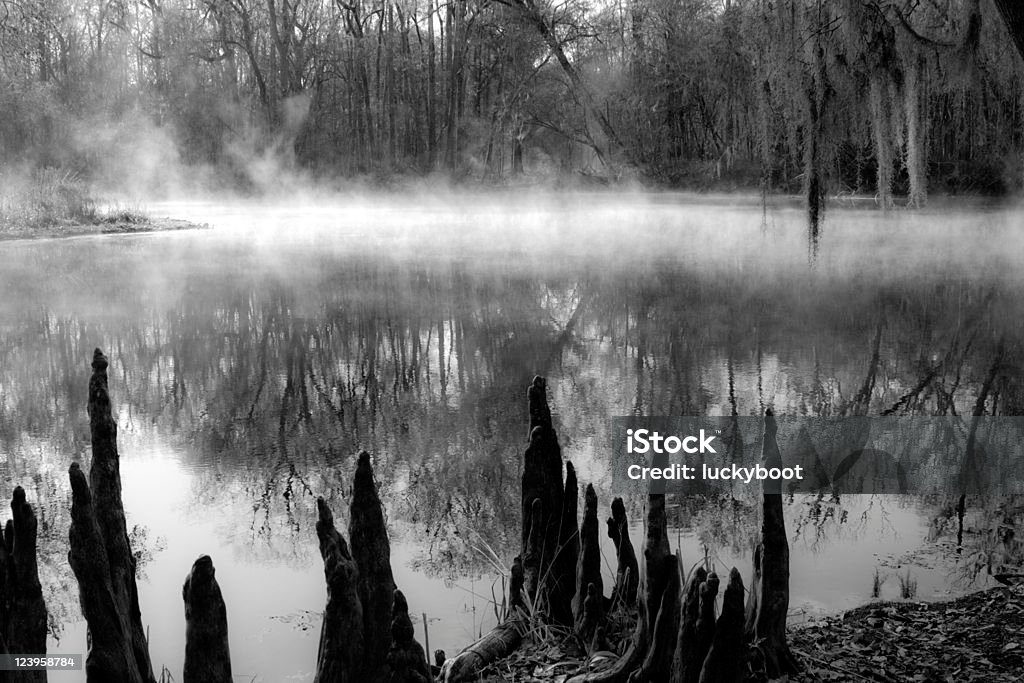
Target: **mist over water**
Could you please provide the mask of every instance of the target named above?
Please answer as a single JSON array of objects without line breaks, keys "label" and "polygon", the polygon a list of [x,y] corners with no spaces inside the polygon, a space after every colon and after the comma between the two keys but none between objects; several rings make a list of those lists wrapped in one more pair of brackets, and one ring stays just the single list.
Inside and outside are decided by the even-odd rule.
[{"label": "mist over water", "polygon": [[[154,663],[179,676],[185,638],[180,584],[198,553],[212,555],[227,604],[235,672],[267,681],[311,680],[325,591],[314,529],[316,495],[327,498],[344,525],[356,451],[372,452],[392,542],[392,563],[414,615],[428,614],[431,647],[454,653],[494,622],[490,596],[505,591],[481,549],[510,564],[519,540],[519,475],[527,424],[525,388],[535,373],[545,375],[564,455],[576,465],[581,483],[594,482],[603,516],[611,499],[609,417],[616,415],[755,414],[830,415],[848,408],[878,355],[868,411],[875,414],[897,405],[941,362],[936,381],[903,406],[926,414],[940,410],[969,414],[1001,342],[1008,368],[1019,367],[1024,339],[1024,260],[1017,208],[952,202],[915,213],[829,209],[814,261],[809,261],[803,209],[748,200],[663,194],[494,194],[475,197],[418,194],[154,203],[148,211],[210,224],[212,230],[0,244],[0,446],[7,455],[0,496],[22,483],[39,507],[43,588],[61,629],[60,653],[86,650],[74,583],[66,564],[69,463],[89,460],[85,400],[92,349],[99,346],[111,357],[110,386],[118,421],[128,525],[143,560],[140,596]],[[879,498],[797,499],[786,507],[793,548],[792,606],[811,613],[843,609],[868,600],[874,571],[892,574],[912,566],[923,599],[984,585],[983,557],[957,557],[944,543],[944,500]],[[709,501],[674,501],[672,513],[687,566],[708,554],[723,566],[749,566],[750,510],[739,493],[736,507]],[[994,411],[1019,415],[1024,408],[1019,370],[1009,370]],[[640,522],[640,501],[630,501],[633,521]]]}]

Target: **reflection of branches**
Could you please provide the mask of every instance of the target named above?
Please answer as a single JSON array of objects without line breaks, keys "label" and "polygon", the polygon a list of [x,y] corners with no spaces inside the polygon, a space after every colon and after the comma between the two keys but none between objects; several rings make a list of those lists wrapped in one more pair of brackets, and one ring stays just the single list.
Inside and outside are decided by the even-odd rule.
[{"label": "reflection of branches", "polygon": [[[12,476],[36,471],[43,451],[63,470],[67,458],[83,450],[85,430],[79,418],[83,376],[78,360],[98,345],[116,348],[131,428],[181,448],[187,465],[195,465],[195,500],[244,531],[251,552],[279,558],[301,550],[297,542],[310,523],[311,492],[344,500],[351,455],[365,447],[384,465],[380,471],[395,535],[431,547],[425,566],[441,574],[448,559],[461,571],[479,571],[481,561],[463,539],[466,528],[475,528],[504,557],[518,525],[508,498],[516,488],[524,410],[517,391],[536,373],[548,373],[566,436],[566,453],[583,459],[597,480],[608,472],[607,417],[637,406],[656,414],[749,414],[772,402],[780,413],[828,414],[842,409],[838,386],[856,387],[856,400],[915,412],[936,411],[977,392],[984,379],[967,371],[991,363],[993,338],[1019,339],[1018,315],[995,315],[987,302],[961,325],[962,300],[1003,303],[1006,313],[1017,313],[1012,296],[995,295],[981,276],[971,276],[953,291],[915,273],[892,283],[898,297],[879,296],[842,277],[810,283],[725,269],[714,274],[674,262],[664,265],[557,264],[557,268],[436,263],[430,260],[324,259],[324,267],[268,277],[266,269],[195,273],[191,286],[155,297],[125,269],[108,268],[103,274],[122,306],[106,318],[85,307],[77,314],[63,314],[65,293],[40,297],[31,309],[16,313],[0,333],[0,438]],[[813,508],[795,500],[801,536],[820,543],[836,528],[847,534],[849,502],[822,500]],[[746,525],[743,509],[702,502],[726,521],[723,531],[707,516],[707,540],[728,547],[741,542]],[[1005,371],[994,381],[986,406],[1011,393]],[[863,365],[863,339],[873,341],[867,374]],[[1007,363],[1019,357],[1018,345],[1006,343]],[[935,345],[946,348],[948,360],[936,361]],[[452,492],[451,509],[438,491]]]},{"label": "reflection of branches", "polygon": [[1024,524],[1024,495],[967,497],[966,522],[962,521],[960,506],[953,503],[955,497],[938,497],[928,502],[937,511],[933,513],[929,539],[939,550],[946,552],[957,561],[952,570],[957,583],[967,586],[975,585],[983,575],[1017,574],[1024,565],[1024,545],[1015,532]]}]

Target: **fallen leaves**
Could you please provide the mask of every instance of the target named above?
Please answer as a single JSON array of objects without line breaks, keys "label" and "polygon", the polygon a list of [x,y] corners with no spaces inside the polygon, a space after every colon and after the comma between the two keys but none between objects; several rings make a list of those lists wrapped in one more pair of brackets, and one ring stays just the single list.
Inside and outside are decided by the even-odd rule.
[{"label": "fallen leaves", "polygon": [[793,650],[804,662],[806,670],[792,679],[793,683],[852,681],[936,683],[1021,683],[1024,679],[1024,647],[1020,642],[1024,629],[1024,592],[1019,588],[995,588],[946,603],[880,603],[855,609],[838,618],[828,619],[791,632],[790,639]]}]

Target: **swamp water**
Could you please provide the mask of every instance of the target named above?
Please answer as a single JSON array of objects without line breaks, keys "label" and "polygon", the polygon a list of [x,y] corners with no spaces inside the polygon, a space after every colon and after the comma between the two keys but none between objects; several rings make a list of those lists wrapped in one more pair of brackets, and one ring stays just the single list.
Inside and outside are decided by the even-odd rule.
[{"label": "swamp water", "polygon": [[[430,647],[453,654],[496,621],[492,600],[505,590],[497,569],[509,566],[519,540],[519,470],[526,439],[525,388],[535,373],[545,375],[564,455],[576,465],[581,485],[595,484],[603,520],[612,499],[608,419],[616,414],[755,414],[830,415],[843,411],[871,377],[869,409],[969,414],[999,348],[1008,368],[995,399],[999,413],[1024,413],[1019,377],[1024,335],[1024,262],[1018,209],[951,205],[919,212],[830,211],[812,264],[801,210],[747,205],[667,195],[532,197],[528,201],[333,201],[297,205],[192,203],[155,206],[151,212],[212,224],[212,230],[0,244],[0,498],[23,484],[40,520],[40,569],[52,622],[51,653],[86,651],[75,581],[67,565],[68,465],[90,457],[85,400],[93,347],[111,357],[110,386],[119,428],[125,508],[141,568],[140,599],[154,665],[179,679],[185,644],[181,583],[198,554],[211,554],[227,604],[234,674],[241,681],[311,681],[326,591],[314,528],[316,495],[327,497],[344,528],[356,452],[370,450],[386,507],[396,581],[408,597],[413,616],[427,614]],[[880,596],[895,599],[909,580],[922,600],[987,586],[982,550],[951,547],[949,500],[851,496],[839,500],[796,497],[786,505],[792,554],[792,621],[869,601],[877,573]],[[688,567],[706,556],[721,570],[735,564],[748,576],[750,540],[759,527],[748,498],[736,501],[673,501],[674,535]],[[643,500],[628,501],[635,545],[641,544]],[[611,575],[615,552],[605,537],[606,572]],[[85,680],[68,672],[51,680]]]}]

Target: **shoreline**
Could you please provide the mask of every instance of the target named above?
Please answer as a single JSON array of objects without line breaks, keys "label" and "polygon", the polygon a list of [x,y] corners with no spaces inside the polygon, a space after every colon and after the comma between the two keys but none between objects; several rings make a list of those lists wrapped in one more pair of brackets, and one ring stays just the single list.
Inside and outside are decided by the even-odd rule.
[{"label": "shoreline", "polygon": [[192,222],[180,219],[160,217],[134,221],[117,221],[93,223],[76,223],[56,224],[39,227],[8,227],[0,228],[0,242],[25,241],[47,239],[59,239],[88,236],[140,234],[195,229],[212,229],[209,224]]},{"label": "shoreline", "polygon": [[[791,649],[803,666],[801,671],[788,679],[793,683],[831,683],[865,681],[884,683],[915,681],[923,683],[945,683],[953,673],[959,683],[1011,683],[1019,681],[1024,662],[1024,586],[1007,587],[997,586],[940,602],[876,600],[831,616],[786,628]],[[585,671],[588,657],[569,643],[538,642],[523,647],[505,659],[493,663],[480,674],[484,683],[500,683],[528,679],[539,668],[557,680]],[[592,671],[599,671],[618,658],[615,653],[604,651],[591,654]],[[755,672],[750,680],[761,680]],[[623,642],[628,642],[628,628]]]},{"label": "shoreline", "polygon": [[1024,664],[1024,640],[1020,635],[1024,629],[1024,586],[987,588],[943,602],[899,601],[875,601],[834,616],[789,629],[790,646],[806,668],[791,680],[795,683],[859,680],[878,681],[947,681],[952,674],[958,682],[984,681],[988,683],[1019,681]]}]

